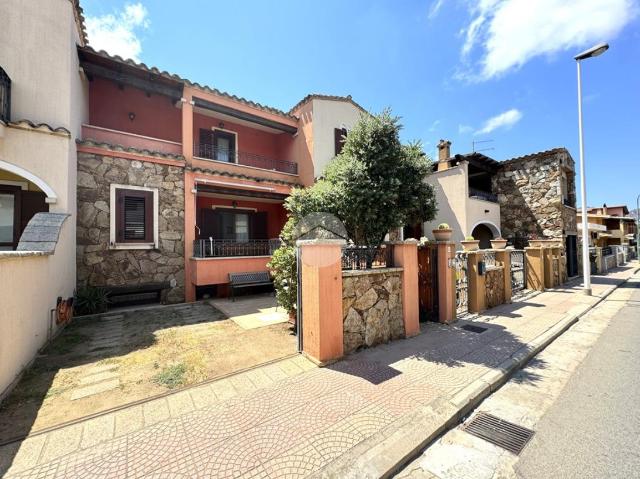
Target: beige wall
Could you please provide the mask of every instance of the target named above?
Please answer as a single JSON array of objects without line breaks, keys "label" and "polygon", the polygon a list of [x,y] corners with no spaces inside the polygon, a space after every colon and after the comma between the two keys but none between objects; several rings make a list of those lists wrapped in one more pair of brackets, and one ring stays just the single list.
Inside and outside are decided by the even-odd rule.
[{"label": "beige wall", "polygon": [[0,278],[11,278],[11,289],[7,281],[3,281],[0,292],[2,308],[0,312],[0,385],[0,401],[7,389],[30,362],[37,352],[47,341],[50,326],[51,310],[56,308],[56,302],[59,295],[65,299],[72,296],[73,288],[68,286],[73,284],[75,276],[75,268],[68,262],[68,258],[75,256],[75,243],[73,235],[73,221],[69,217],[63,224],[55,254],[43,256],[20,256],[20,252],[0,252]]},{"label": "beige wall", "polygon": [[325,167],[335,156],[335,152],[334,129],[343,127],[350,131],[360,118],[362,112],[350,102],[344,101],[317,99],[312,99],[313,143],[313,154],[314,176],[317,177],[321,174]]},{"label": "beige wall", "polygon": [[431,231],[441,223],[448,223],[454,232],[452,239],[458,246],[465,236],[471,235],[473,228],[479,223],[485,223],[493,231],[500,231],[500,204],[469,197],[468,184],[468,163],[462,161],[459,165],[445,170],[433,173],[426,178],[427,183],[434,185],[438,210],[436,217],[433,221],[425,223],[424,228],[427,237],[433,239]]}]

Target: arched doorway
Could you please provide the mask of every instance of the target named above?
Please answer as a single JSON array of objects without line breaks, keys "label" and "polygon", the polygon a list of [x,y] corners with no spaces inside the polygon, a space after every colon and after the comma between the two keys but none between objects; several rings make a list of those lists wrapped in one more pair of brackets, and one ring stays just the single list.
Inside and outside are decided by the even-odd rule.
[{"label": "arched doorway", "polygon": [[479,246],[480,249],[488,249],[492,247],[490,241],[495,238],[494,232],[492,230],[487,224],[481,223],[476,225],[472,232],[472,235],[475,239],[480,241]]}]

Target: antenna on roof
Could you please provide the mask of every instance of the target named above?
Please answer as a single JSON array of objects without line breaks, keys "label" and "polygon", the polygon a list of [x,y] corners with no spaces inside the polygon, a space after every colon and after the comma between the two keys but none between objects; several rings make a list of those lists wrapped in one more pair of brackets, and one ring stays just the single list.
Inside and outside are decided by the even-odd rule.
[{"label": "antenna on roof", "polygon": [[488,140],[477,140],[472,141],[472,151],[473,153],[483,151],[487,151],[496,149],[494,147],[490,147],[481,149],[476,149],[476,144],[489,143],[495,141],[491,139]]}]

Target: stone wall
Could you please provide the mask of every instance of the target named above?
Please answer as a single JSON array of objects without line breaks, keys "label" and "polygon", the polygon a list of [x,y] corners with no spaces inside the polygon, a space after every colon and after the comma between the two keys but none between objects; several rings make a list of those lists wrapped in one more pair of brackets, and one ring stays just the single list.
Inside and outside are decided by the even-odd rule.
[{"label": "stone wall", "polygon": [[[183,168],[153,163],[85,153],[78,153],[77,280],[79,286],[128,286],[156,282],[170,282],[176,286],[163,291],[163,301],[174,303],[184,301],[184,181]],[[131,249],[111,249],[110,244],[110,195],[111,183],[124,185],[141,186],[158,189],[158,248],[149,250]]]},{"label": "stone wall", "polygon": [[497,193],[500,206],[502,236],[507,239],[522,238],[532,235],[549,238],[561,238],[568,232],[575,232],[575,209],[563,205],[561,185],[562,170],[567,175],[568,201],[575,206],[575,179],[574,162],[567,150],[562,148],[503,162],[493,179],[493,189]]},{"label": "stone wall", "polygon": [[402,268],[383,268],[370,270],[343,272],[343,313],[344,353],[348,354],[362,347],[368,347],[405,337],[402,303]]},{"label": "stone wall", "polygon": [[485,276],[485,290],[486,308],[492,308],[505,303],[504,280],[504,276],[505,272],[503,267],[499,267],[495,268],[487,269]]}]

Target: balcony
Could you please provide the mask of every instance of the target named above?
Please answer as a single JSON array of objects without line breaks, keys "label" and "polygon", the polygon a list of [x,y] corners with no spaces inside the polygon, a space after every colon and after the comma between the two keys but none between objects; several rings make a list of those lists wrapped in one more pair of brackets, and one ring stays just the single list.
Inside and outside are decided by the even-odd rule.
[{"label": "balcony", "polygon": [[227,258],[257,256],[271,256],[276,249],[280,246],[280,239],[249,240],[245,241],[218,239],[200,239],[194,241],[194,249],[193,258]]},{"label": "balcony", "polygon": [[112,145],[119,145],[128,148],[134,148],[138,150],[146,150],[152,152],[175,155],[175,156],[182,155],[182,144],[177,142],[145,136],[127,132],[92,125],[84,124],[82,127],[82,136],[85,140],[90,139],[95,141]]},{"label": "balcony", "polygon": [[498,199],[496,195],[492,193],[469,187],[469,197],[495,203],[498,203]]},{"label": "balcony", "polygon": [[229,163],[267,170],[296,175],[298,174],[298,167],[297,163],[283,160],[276,160],[259,155],[242,151],[237,151],[215,147],[211,144],[206,144],[194,143],[194,156],[204,159]]}]

